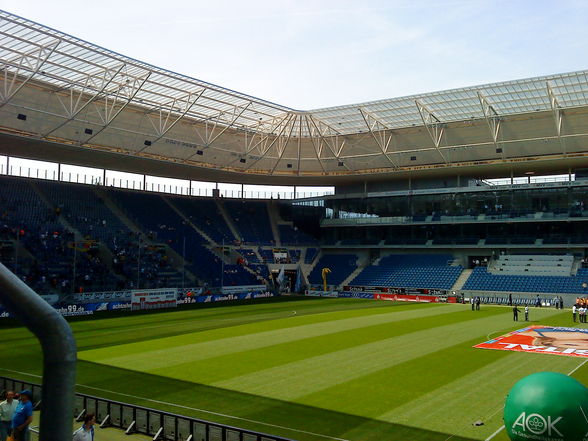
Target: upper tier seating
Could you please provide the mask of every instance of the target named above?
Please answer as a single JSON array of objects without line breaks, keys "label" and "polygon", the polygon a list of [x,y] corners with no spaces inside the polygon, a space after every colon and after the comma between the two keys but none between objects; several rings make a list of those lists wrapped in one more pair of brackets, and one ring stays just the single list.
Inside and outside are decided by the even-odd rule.
[{"label": "upper tier seating", "polygon": [[588,268],[579,269],[575,276],[528,276],[506,275],[497,275],[489,273],[485,267],[476,267],[464,285],[462,289],[467,290],[494,291],[528,292],[547,293],[562,293],[587,294],[586,289],[582,285],[588,282]]},{"label": "upper tier seating", "polygon": [[250,201],[225,201],[224,205],[233,223],[240,233],[242,241],[246,243],[264,245],[269,245],[274,244],[272,229],[267,208],[266,202]]},{"label": "upper tier seating", "polygon": [[37,184],[43,193],[47,196],[58,213],[65,217],[67,221],[85,237],[103,242],[111,250],[114,242],[123,235],[127,235],[131,232],[126,225],[114,214],[94,192],[92,187],[88,186],[55,182],[41,181]]},{"label": "upper tier seating", "polygon": [[305,257],[305,264],[311,264],[314,260],[318,253],[318,249],[316,248],[308,248]]},{"label": "upper tier seating", "polygon": [[427,255],[406,254],[383,257],[378,264],[367,267],[349,284],[355,286],[382,286],[404,288],[443,289],[451,289],[463,270],[462,266],[450,266],[450,262],[454,259],[451,255]]},{"label": "upper tier seating", "polygon": [[320,258],[309,275],[308,279],[310,284],[322,284],[322,268],[329,268],[331,272],[327,277],[328,285],[338,285],[344,281],[357,267],[357,255],[351,254],[325,254]]},{"label": "upper tier seating", "polygon": [[289,225],[285,225],[281,224],[283,225],[278,225],[279,232],[282,245],[315,245],[319,243],[315,238],[296,228]]},{"label": "upper tier seating", "polygon": [[142,227],[147,234],[155,240],[165,243],[181,255],[185,252],[185,256],[190,265],[186,265],[187,269],[216,286],[221,280],[221,261],[203,245],[207,241],[190,226],[164,201],[160,195],[146,193],[117,191],[110,194],[138,225]]},{"label": "upper tier seating", "polygon": [[198,228],[211,238],[217,244],[232,244],[235,239],[232,233],[214,200],[201,198],[169,197],[173,204]]},{"label": "upper tier seating", "polygon": [[574,261],[574,256],[570,255],[502,255],[487,269],[491,274],[506,275],[528,275],[551,276],[570,276],[572,272]]}]

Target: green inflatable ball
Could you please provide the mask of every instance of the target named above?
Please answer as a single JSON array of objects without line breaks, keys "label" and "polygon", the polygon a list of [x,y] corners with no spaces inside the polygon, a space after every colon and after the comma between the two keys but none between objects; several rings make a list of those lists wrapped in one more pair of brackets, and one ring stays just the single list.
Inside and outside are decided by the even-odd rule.
[{"label": "green inflatable ball", "polygon": [[513,386],[506,399],[504,410],[504,418],[505,428],[511,440],[516,441],[588,441],[588,389],[578,381],[561,373],[549,372],[541,372],[524,377]]}]

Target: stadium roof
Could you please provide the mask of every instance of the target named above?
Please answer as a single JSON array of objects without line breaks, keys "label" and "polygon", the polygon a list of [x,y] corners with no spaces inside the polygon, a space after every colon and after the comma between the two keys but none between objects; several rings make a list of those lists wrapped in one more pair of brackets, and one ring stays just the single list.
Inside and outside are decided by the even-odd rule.
[{"label": "stadium roof", "polygon": [[[0,81],[0,123],[3,132],[74,145],[87,152],[98,151],[216,170],[259,175],[309,177],[393,173],[418,168],[448,167],[478,161],[511,162],[515,159],[580,154],[584,160],[587,151],[585,119],[588,112],[588,71],[582,71],[450,90],[307,111],[296,110],[144,63],[0,10],[0,59],[3,66]],[[9,108],[44,114],[43,123],[25,128],[11,120]],[[557,146],[536,146],[538,142],[549,143]],[[79,136],[81,129],[87,136]]]}]

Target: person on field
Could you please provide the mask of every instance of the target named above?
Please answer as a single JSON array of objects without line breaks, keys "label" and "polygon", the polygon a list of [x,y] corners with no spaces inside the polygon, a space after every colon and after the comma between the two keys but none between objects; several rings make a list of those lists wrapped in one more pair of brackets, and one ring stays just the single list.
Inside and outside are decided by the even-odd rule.
[{"label": "person on field", "polygon": [[477,297],[476,298],[476,310],[480,310],[480,304],[481,300],[479,296]]},{"label": "person on field", "polygon": [[475,309],[475,301],[474,297],[471,297],[470,300],[471,306],[471,310],[474,311]]},{"label": "person on field", "polygon": [[518,321],[518,314],[520,311],[517,306],[514,306],[513,309],[513,321]]},{"label": "person on field", "polygon": [[93,413],[89,413],[85,416],[83,425],[79,429],[74,432],[72,441],[94,441],[94,425],[96,421],[95,415]]},{"label": "person on field", "polygon": [[20,394],[20,401],[17,406],[13,415],[11,427],[12,427],[12,436],[14,441],[26,441],[28,429],[33,419],[33,408],[31,400],[32,398],[32,393],[28,390],[23,390]]},{"label": "person on field", "polygon": [[7,391],[6,395],[6,399],[0,403],[0,441],[5,441],[10,433],[11,429],[12,418],[18,404],[18,401],[14,399],[14,391]]},{"label": "person on field", "polygon": [[573,322],[576,322],[577,316],[577,307],[575,303],[572,307],[572,310]]},{"label": "person on field", "polygon": [[525,317],[525,321],[528,321],[529,319],[529,309],[528,304],[527,307],[526,305],[524,309]]}]

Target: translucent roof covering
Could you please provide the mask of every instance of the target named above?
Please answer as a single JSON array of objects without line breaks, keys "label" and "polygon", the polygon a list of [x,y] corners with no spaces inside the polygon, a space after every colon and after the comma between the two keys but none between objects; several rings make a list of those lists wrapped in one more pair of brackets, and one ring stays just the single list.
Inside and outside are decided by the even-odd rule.
[{"label": "translucent roof covering", "polygon": [[[209,121],[223,125],[254,132],[279,134],[280,128],[287,124],[293,136],[312,137],[356,134],[372,130],[376,122],[379,129],[396,129],[426,124],[450,122],[539,111],[588,105],[588,71],[584,71],[470,87],[301,112],[277,104],[169,71],[141,62],[9,13],[0,10],[0,58],[7,72],[52,86],[55,90],[78,89],[155,111],[159,109],[198,121]],[[3,102],[9,99],[10,91],[4,91]]]}]

